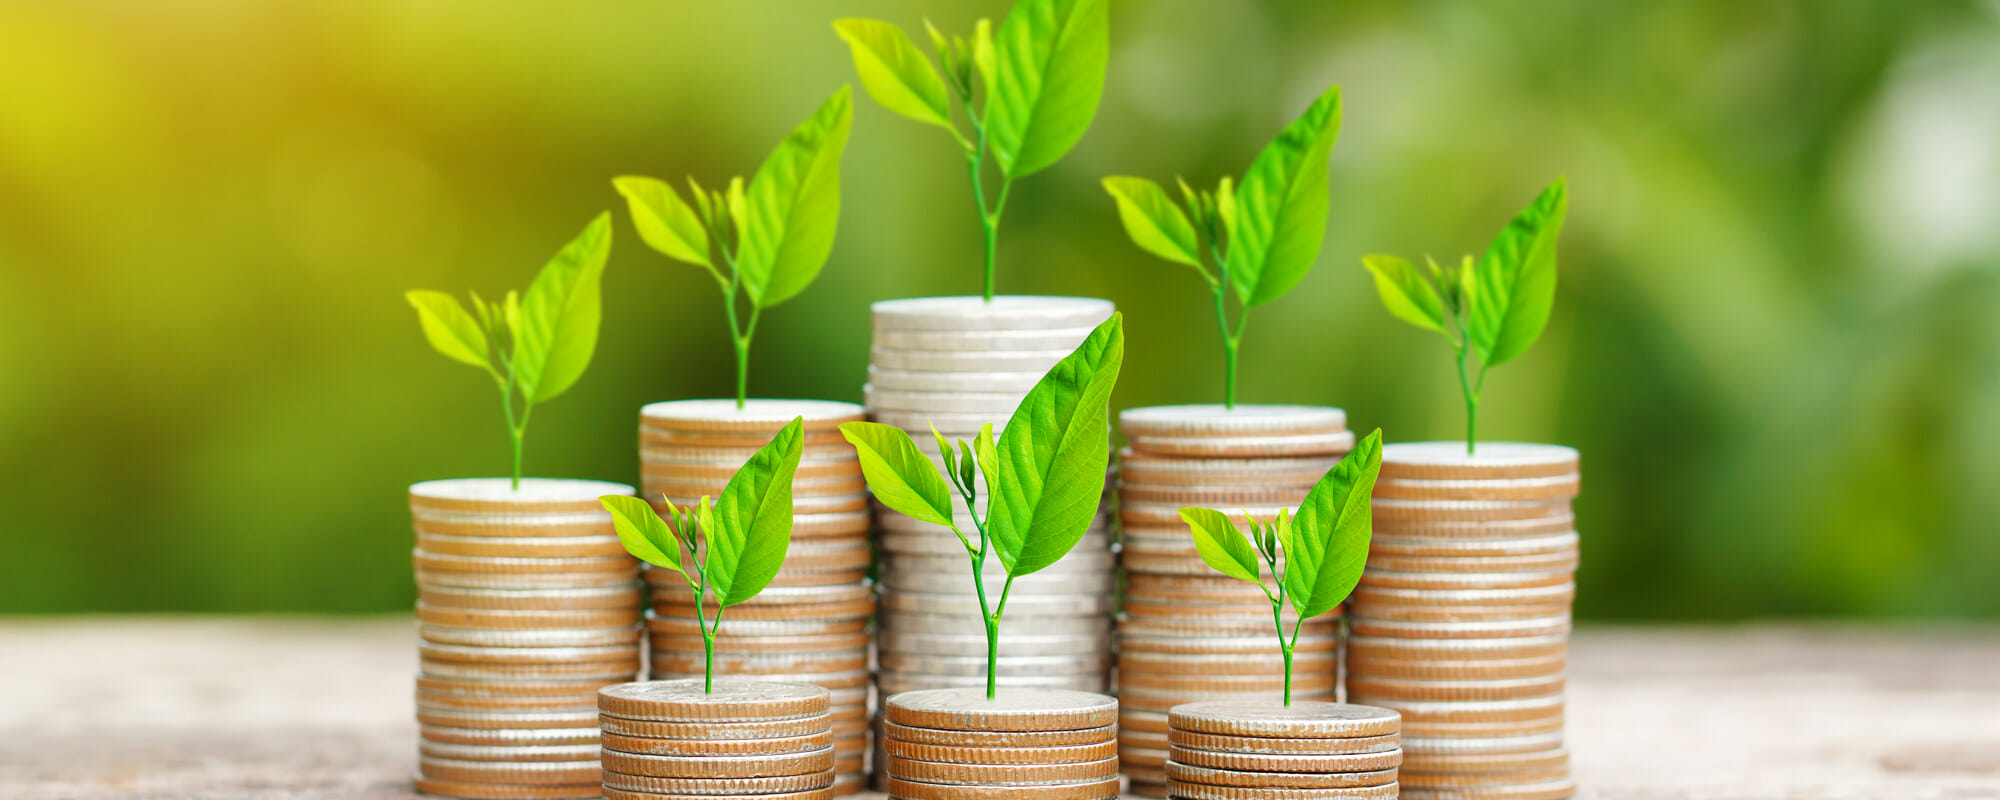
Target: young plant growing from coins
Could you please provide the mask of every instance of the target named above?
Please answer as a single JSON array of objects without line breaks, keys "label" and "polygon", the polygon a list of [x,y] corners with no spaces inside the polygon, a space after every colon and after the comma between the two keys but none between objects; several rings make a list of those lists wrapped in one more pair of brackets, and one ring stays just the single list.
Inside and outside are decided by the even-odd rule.
[{"label": "young plant growing from coins", "polygon": [[720,287],[735,356],[737,409],[741,410],[746,402],[749,353],[761,312],[797,296],[814,281],[824,266],[834,242],[840,209],[839,167],[852,123],[851,90],[843,85],[773,150],[747,184],[740,176],[729,179],[724,190],[709,190],[690,175],[688,182],[692,204],[683,200],[671,184],[654,178],[627,175],[614,178],[613,185],[626,199],[636,230],[647,245],[667,257],[706,269]]},{"label": "young plant growing from coins", "polygon": [[[1498,233],[1478,260],[1464,255],[1456,270],[1448,270],[1429,259],[1427,276],[1401,257],[1371,254],[1363,258],[1385,307],[1394,316],[1414,326],[1439,333],[1452,346],[1467,412],[1467,454],[1475,454],[1478,404],[1488,370],[1518,357],[1540,336],[1550,314],[1557,280],[1557,243],[1567,210],[1566,183],[1558,178]],[[1479,357],[1476,377],[1467,369],[1470,355]]]},{"label": "young plant growing from coins", "polygon": [[[1328,160],[1341,123],[1340,88],[1333,86],[1259,153],[1239,185],[1225,175],[1214,190],[1197,189],[1179,180],[1184,209],[1158,184],[1142,177],[1114,176],[1103,179],[1104,186],[1116,202],[1124,228],[1136,246],[1161,258],[1192,267],[1209,286],[1225,355],[1225,408],[1233,409],[1236,403],[1239,348],[1251,309],[1278,299],[1291,291],[1314,265],[1324,242],[1329,210]],[[1231,325],[1228,298],[1233,293],[1238,309]]]},{"label": "young plant growing from coins", "polygon": [[[1109,456],[1108,402],[1123,361],[1122,315],[1114,314],[1041,378],[1017,407],[996,441],[991,423],[982,426],[974,441],[952,443],[933,429],[942,464],[943,477],[903,429],[875,423],[851,422],[840,425],[844,437],[856,447],[866,481],[876,499],[891,509],[918,520],[947,528],[957,537],[969,557],[987,639],[987,698],[995,697],[1000,622],[1014,581],[1056,563],[1082,539],[1097,512]],[[982,577],[987,556],[997,555],[1007,576],[994,603]],[[951,494],[955,490],[971,513],[976,540],[958,526]],[[982,518],[974,506],[983,478],[988,510]]]},{"label": "young plant growing from coins", "polygon": [[[1357,585],[1365,567],[1372,531],[1370,498],[1382,461],[1381,432],[1377,429],[1364,438],[1314,485],[1295,514],[1282,509],[1274,519],[1262,522],[1250,516],[1248,535],[1240,531],[1225,512],[1188,506],[1178,512],[1190,527],[1200,558],[1223,575],[1256,584],[1270,600],[1284,667],[1283,705],[1290,707],[1294,650],[1303,621],[1329,612],[1346,600]],[[1285,629],[1283,611],[1288,602],[1296,614],[1288,639]],[[1263,579],[1265,567],[1273,578],[1268,586]]]},{"label": "young plant growing from coins", "polygon": [[[946,36],[926,20],[925,25],[943,69],[943,76],[897,24],[851,17],[834,22],[837,34],[849,44],[860,80],[871,97],[888,110],[947,131],[964,155],[984,246],[983,297],[990,303],[994,297],[998,229],[1014,182],[1049,167],[1069,152],[1089,128],[1101,98],[1108,61],[1108,0],[1018,0],[997,28],[984,18],[976,22],[971,36]],[[962,128],[951,109],[954,98],[966,125]],[[997,168],[997,175],[986,174],[989,155]]]},{"label": "young plant growing from coins", "polygon": [[453,296],[439,291],[411,290],[405,299],[416,309],[424,335],[432,347],[447,358],[485,370],[499,388],[512,454],[511,488],[518,491],[522,472],[523,445],[532,408],[562,394],[580,378],[593,355],[601,320],[601,278],[612,243],[609,212],[599,214],[543,267],[524,294],[509,290],[499,302],[488,302],[473,291],[471,313]]},{"label": "young plant growing from coins", "polygon": [[[599,501],[613,515],[616,532],[627,551],[638,559],[681,575],[695,596],[696,614],[704,644],[705,673],[704,692],[714,691],[714,641],[726,609],[755,597],[771,582],[783,563],[788,550],[793,520],[793,482],[802,456],[803,418],[794,418],[733,475],[713,505],[704,494],[693,508],[677,507],[668,499],[665,519],[640,497],[605,494]],[[712,594],[716,607],[712,620],[705,612],[705,600]]]}]

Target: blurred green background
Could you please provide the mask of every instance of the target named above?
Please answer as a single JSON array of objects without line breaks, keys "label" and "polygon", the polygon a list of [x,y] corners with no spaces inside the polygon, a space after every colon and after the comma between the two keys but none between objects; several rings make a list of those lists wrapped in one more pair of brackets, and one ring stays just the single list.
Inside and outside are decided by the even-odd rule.
[{"label": "blurred green background", "polygon": [[[1126,309],[1132,344],[1117,406],[1218,400],[1220,351],[1198,279],[1129,245],[1096,179],[1112,172],[1208,182],[1236,172],[1327,83],[1345,86],[1346,126],[1333,158],[1332,228],[1319,266],[1294,295],[1255,314],[1245,346],[1245,401],[1335,404],[1402,441],[1460,436],[1463,414],[1445,347],[1382,312],[1358,256],[1473,253],[1546,182],[1567,174],[1572,194],[1557,312],[1542,343],[1487,384],[1482,434],[1579,446],[1584,454],[1582,617],[1727,619],[1761,614],[2000,617],[2000,5],[1992,2],[1285,2],[1114,0],[1111,76],[1096,126],[1069,159],[1016,187],[1002,239],[1001,291],[1104,296]],[[527,453],[530,474],[634,480],[636,408],[646,401],[726,394],[733,378],[718,300],[708,277],[639,247],[608,178],[628,171],[716,183],[743,173],[853,70],[829,20],[855,14],[962,31],[1005,0],[683,0],[566,2],[0,2],[0,527],[0,612],[406,609],[412,598],[405,485],[421,479],[502,473],[508,455],[489,380],[428,350],[401,292],[415,286],[496,295],[520,285],[598,210],[618,210],[603,339],[590,375],[535,416]],[[871,300],[978,290],[978,236],[960,162],[946,136],[859,101],[845,172],[843,229],[827,272],[803,297],[766,315],[754,355],[752,394],[860,400]]]}]

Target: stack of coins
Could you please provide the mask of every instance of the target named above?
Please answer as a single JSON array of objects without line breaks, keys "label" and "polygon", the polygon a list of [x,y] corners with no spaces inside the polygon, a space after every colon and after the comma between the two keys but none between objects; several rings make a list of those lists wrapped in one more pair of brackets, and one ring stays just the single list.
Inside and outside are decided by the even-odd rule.
[{"label": "stack of coins", "polygon": [[[971,440],[986,422],[999,434],[1020,401],[1042,376],[1114,312],[1105,300],[1049,297],[947,297],[884,301],[872,305],[874,337],[865,402],[874,421],[903,428],[935,463],[938,453],[932,426],[949,438]],[[885,695],[911,690],[985,686],[986,644],[970,562],[961,544],[948,530],[885,510],[880,516],[881,539],[878,689]],[[1101,518],[1063,561],[1015,582],[1006,608],[997,677],[1001,686],[1103,691],[1109,687],[1109,640],[1115,601],[1115,572],[1106,516]],[[989,555],[982,575],[995,602],[1004,573],[997,557]],[[960,527],[976,538],[969,509],[954,495]],[[985,513],[984,481],[976,481],[981,491],[975,510]]]},{"label": "stack of coins", "polygon": [[1403,757],[1399,742],[1400,717],[1393,709],[1297,700],[1288,707],[1274,703],[1198,702],[1175,707],[1170,713],[1170,759],[1165,763],[1171,797],[1177,800],[1303,800],[1307,798],[1398,798],[1398,769]]},{"label": "stack of coins", "polygon": [[637,562],[625,553],[599,496],[632,494],[627,485],[583,480],[523,479],[517,492],[506,478],[429,481],[411,486],[410,499],[417,544],[413,557],[419,595],[416,613],[421,641],[416,701],[421,741],[416,787],[426,793],[471,799],[596,797],[599,785],[595,699],[598,687],[630,680],[639,672],[642,594]]},{"label": "stack of coins", "polygon": [[[717,674],[817,685],[831,691],[838,795],[862,789],[868,748],[869,624],[875,609],[875,590],[865,577],[871,561],[868,498],[857,455],[838,430],[840,423],[863,420],[862,406],[828,401],[752,399],[739,410],[733,400],[700,400],[654,403],[642,408],[640,433],[643,485],[647,498],[664,511],[663,496],[688,509],[704,495],[717,498],[738,469],[794,417],[804,418],[803,453],[793,485],[794,521],[787,558],[769,588],[723,613],[715,644]],[[683,576],[653,567],[645,572],[652,589],[650,677],[661,680],[704,676],[704,651],[695,599]],[[712,597],[702,607],[712,620],[718,610]]]},{"label": "stack of coins", "polygon": [[822,800],[833,796],[835,751],[829,691],[813,685],[718,678],[709,692],[701,679],[628,683],[604,688],[598,695],[602,733],[602,795],[609,800],[668,800],[699,796],[782,797],[786,800]]},{"label": "stack of coins", "polygon": [[1001,690],[995,700],[987,699],[983,689],[951,689],[909,692],[888,697],[884,703],[885,791],[896,800],[1097,800],[1117,797],[1119,784],[1116,739],[1117,701],[1107,695],[1063,690]]},{"label": "stack of coins", "polygon": [[[1119,483],[1122,559],[1127,581],[1123,616],[1118,626],[1121,757],[1134,793],[1165,796],[1169,708],[1197,700],[1266,701],[1282,696],[1283,662],[1269,600],[1255,585],[1218,574],[1200,559],[1179,508],[1203,506],[1227,513],[1241,527],[1252,517],[1268,522],[1283,508],[1296,508],[1316,482],[1354,445],[1343,411],[1330,407],[1189,405],[1129,409],[1120,414],[1120,426],[1130,445],[1121,453]],[[1337,688],[1337,611],[1302,624],[1295,653],[1293,696],[1300,699],[1333,699]],[[1283,611],[1287,633],[1296,617],[1290,606]]]},{"label": "stack of coins", "polygon": [[1575,793],[1563,737],[1565,666],[1579,544],[1570,503],[1579,491],[1578,453],[1571,447],[1484,442],[1468,457],[1464,443],[1388,444],[1373,499],[1374,538],[1366,572],[1352,598],[1348,693],[1353,700],[1397,709],[1404,715],[1406,796],[1416,798],[1478,797],[1565,798]]}]

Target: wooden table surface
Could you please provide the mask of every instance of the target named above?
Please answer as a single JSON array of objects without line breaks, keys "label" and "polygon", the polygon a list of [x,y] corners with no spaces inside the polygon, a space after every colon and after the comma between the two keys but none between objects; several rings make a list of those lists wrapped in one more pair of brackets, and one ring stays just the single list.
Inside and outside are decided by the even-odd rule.
[{"label": "wooden table surface", "polygon": [[[413,626],[408,618],[120,618],[0,619],[0,797],[17,800],[328,798],[407,799],[415,746],[410,694],[415,663]],[[1630,799],[2000,798],[2000,628],[1831,625],[1754,625],[1724,628],[1584,628],[1575,636],[1570,680],[1569,735],[1583,798]]]}]

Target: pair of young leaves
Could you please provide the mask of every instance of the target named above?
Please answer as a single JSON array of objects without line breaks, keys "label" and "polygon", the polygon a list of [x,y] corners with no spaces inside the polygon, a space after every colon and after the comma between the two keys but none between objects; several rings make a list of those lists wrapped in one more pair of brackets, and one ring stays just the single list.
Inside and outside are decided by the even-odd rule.
[{"label": "pair of young leaves", "polygon": [[[986,104],[973,122],[982,132],[1003,175],[1015,180],[1051,166],[1073,148],[1089,128],[1102,96],[1109,50],[1107,0],[1019,0],[996,29],[985,19],[977,23],[971,37],[946,38],[926,21],[926,27],[944,64],[951,90],[968,104],[975,93],[974,74],[985,88]],[[945,80],[899,26],[876,20],[848,18],[836,21],[835,30],[849,45],[864,88],[883,107],[917,121],[947,129],[966,147],[973,147],[954,124]]]},{"label": "pair of young leaves", "polygon": [[[857,448],[865,479],[877,500],[908,517],[958,530],[951,493],[956,487],[970,509],[978,490],[975,472],[983,475],[988,501],[987,517],[980,526],[1009,576],[1021,577],[1060,561],[1086,533],[1098,508],[1109,457],[1108,403],[1122,364],[1124,341],[1121,315],[1114,314],[1039,380],[1017,408],[996,440],[988,423],[970,445],[961,439],[956,449],[934,430],[947,480],[901,428],[872,423],[845,423],[841,432]],[[977,557],[984,557],[961,532],[961,543]]]},{"label": "pair of young leaves", "polygon": [[1124,228],[1135,244],[1160,258],[1195,268],[1216,292],[1223,291],[1222,279],[1206,265],[1212,260],[1245,308],[1266,304],[1290,292],[1310,270],[1322,249],[1329,213],[1329,178],[1327,164],[1341,124],[1340,88],[1335,86],[1323,94],[1259,153],[1239,186],[1226,176],[1213,191],[1195,189],[1181,181],[1185,210],[1160,185],[1148,179],[1125,176],[1106,177],[1102,183],[1116,201]]},{"label": "pair of young leaves", "polygon": [[680,508],[665,498],[667,520],[662,518],[643,498],[609,494],[599,500],[612,515],[616,532],[627,551],[639,559],[682,575],[698,598],[712,594],[720,609],[739,604],[760,593],[777,574],[786,556],[793,519],[793,483],[802,455],[802,419],[794,418],[737,470],[713,505],[705,495],[693,508]]},{"label": "pair of young leaves", "polygon": [[517,426],[511,400],[517,395],[528,408],[566,392],[582,375],[593,355],[602,316],[601,279],[612,241],[609,212],[599,214],[540,270],[524,295],[510,291],[501,302],[489,303],[473,292],[471,313],[453,296],[439,291],[415,290],[405,293],[408,301],[417,311],[424,334],[433,348],[448,358],[485,370],[502,391],[515,448],[514,479],[518,484],[520,439],[525,429],[525,409]]},{"label": "pair of young leaves", "polygon": [[[1324,614],[1343,602],[1354,589],[1364,569],[1372,535],[1370,496],[1382,463],[1381,433],[1379,428],[1365,437],[1314,485],[1295,514],[1283,511],[1269,523],[1250,519],[1251,535],[1242,534],[1227,514],[1207,508],[1189,507],[1180,509],[1180,516],[1189,524],[1199,555],[1210,567],[1227,576],[1258,584],[1275,604],[1289,602],[1301,621]],[[1279,587],[1275,591],[1262,585],[1262,567],[1267,566]]]}]

